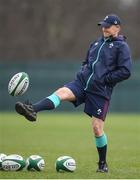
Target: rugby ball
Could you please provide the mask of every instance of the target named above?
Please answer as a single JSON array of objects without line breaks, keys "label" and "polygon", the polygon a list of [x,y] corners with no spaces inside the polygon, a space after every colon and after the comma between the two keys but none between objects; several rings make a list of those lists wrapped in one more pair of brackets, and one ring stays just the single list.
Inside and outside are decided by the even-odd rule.
[{"label": "rugby ball", "polygon": [[74,172],[76,169],[76,163],[74,159],[72,157],[68,156],[63,156],[59,157],[56,161],[55,166],[57,172]]},{"label": "rugby ball", "polygon": [[40,171],[44,170],[45,166],[45,162],[43,158],[41,156],[37,155],[31,155],[31,156],[27,158],[26,163],[26,169],[30,171]]},{"label": "rugby ball", "polygon": [[18,72],[20,73],[15,74],[11,79],[8,85],[8,91],[10,95],[15,96],[23,95],[27,90],[29,85],[29,77],[27,73],[23,72]]},{"label": "rugby ball", "polygon": [[0,153],[0,171],[2,168],[2,162],[6,156],[6,154]]},{"label": "rugby ball", "polygon": [[6,171],[17,171],[22,170],[25,166],[26,165],[24,160],[22,156],[15,154],[11,154],[13,155],[9,155],[4,158],[2,162],[2,169]]}]

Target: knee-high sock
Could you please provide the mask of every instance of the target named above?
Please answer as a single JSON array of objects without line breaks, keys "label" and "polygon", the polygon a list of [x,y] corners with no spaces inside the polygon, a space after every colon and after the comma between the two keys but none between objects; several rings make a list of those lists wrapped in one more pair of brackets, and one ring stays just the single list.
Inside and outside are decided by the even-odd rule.
[{"label": "knee-high sock", "polygon": [[34,110],[37,112],[45,110],[50,110],[55,109],[58,105],[59,107],[59,105],[61,101],[59,97],[54,93],[53,94],[49,96],[34,104],[33,105]]},{"label": "knee-high sock", "polygon": [[107,148],[107,138],[105,134],[105,132],[103,135],[99,137],[95,137],[96,145],[98,152],[99,158],[99,162],[106,162],[106,158]]}]

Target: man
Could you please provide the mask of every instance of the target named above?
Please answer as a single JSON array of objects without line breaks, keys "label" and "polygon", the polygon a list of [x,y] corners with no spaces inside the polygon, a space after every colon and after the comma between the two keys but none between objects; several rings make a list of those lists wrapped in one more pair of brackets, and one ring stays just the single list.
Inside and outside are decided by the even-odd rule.
[{"label": "man", "polygon": [[79,106],[80,104],[85,103],[84,112],[89,115],[92,119],[92,125],[95,138],[96,145],[99,157],[98,168],[96,172],[108,172],[108,167],[106,162],[107,146],[107,138],[103,130],[104,126],[105,118],[107,113],[112,92],[115,85],[119,82],[129,78],[131,73],[131,60],[130,51],[128,46],[125,40],[125,37],[119,34],[121,27],[121,23],[120,19],[117,15],[111,14],[104,18],[104,20],[97,24],[101,27],[103,36],[98,39],[90,45],[85,61],[84,61],[80,70],[77,74],[76,78],[71,82],[67,84],[63,87],[58,89],[51,95],[43,99],[35,104],[25,104],[18,101],[15,106],[16,111],[30,121],[36,121],[37,116],[37,112],[45,110],[50,110],[55,108],[63,101],[68,101],[72,102],[75,106]]}]

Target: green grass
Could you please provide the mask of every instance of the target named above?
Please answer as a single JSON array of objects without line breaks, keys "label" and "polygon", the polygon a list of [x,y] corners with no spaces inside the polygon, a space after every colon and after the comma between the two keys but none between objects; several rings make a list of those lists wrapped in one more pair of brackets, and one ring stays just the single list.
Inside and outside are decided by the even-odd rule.
[{"label": "green grass", "polygon": [[[63,113],[40,113],[38,117],[38,121],[34,123],[26,121],[24,118],[14,113],[0,113],[0,153],[11,154],[17,154],[21,155],[25,158],[33,154],[41,155],[45,160],[46,163],[45,170],[41,172],[29,172],[25,170],[17,172],[8,172],[0,171],[0,178],[7,179],[31,179],[29,178],[38,179],[99,179],[115,179],[140,178],[140,139],[139,132],[140,126],[139,115],[131,114],[126,115],[124,114],[109,114],[106,120],[105,127],[105,131],[108,136],[108,157],[109,173],[105,174],[95,173],[96,169],[98,158],[95,146],[94,144],[90,118],[82,113],[81,114]],[[57,173],[54,168],[55,160],[62,155],[67,155],[71,156],[76,160],[77,168],[74,173]]]}]

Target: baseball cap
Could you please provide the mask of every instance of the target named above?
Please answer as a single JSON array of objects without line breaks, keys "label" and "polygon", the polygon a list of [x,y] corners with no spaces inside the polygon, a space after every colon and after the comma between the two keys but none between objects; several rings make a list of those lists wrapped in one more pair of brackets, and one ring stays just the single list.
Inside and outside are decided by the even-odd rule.
[{"label": "baseball cap", "polygon": [[108,28],[112,25],[121,25],[121,21],[119,17],[118,16],[114,14],[109,14],[111,15],[108,15],[103,19],[104,20],[98,23],[99,26]]}]

